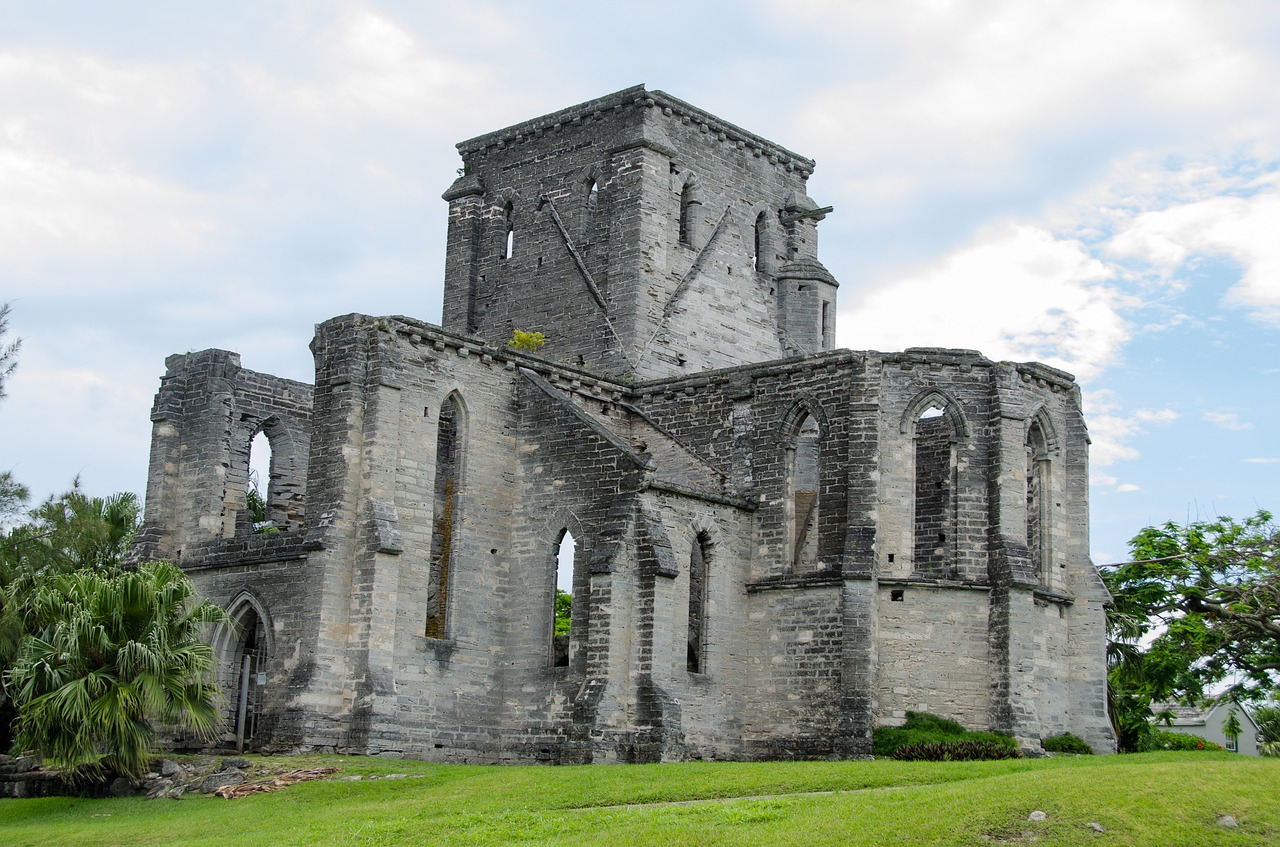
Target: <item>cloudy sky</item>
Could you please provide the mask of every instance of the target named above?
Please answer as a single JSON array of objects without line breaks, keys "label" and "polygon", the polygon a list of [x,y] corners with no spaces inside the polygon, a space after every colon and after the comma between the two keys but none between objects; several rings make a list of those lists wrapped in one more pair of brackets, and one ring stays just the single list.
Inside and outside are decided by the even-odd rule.
[{"label": "cloudy sky", "polygon": [[849,348],[969,347],[999,359],[1037,359],[1075,373],[1084,387],[1093,442],[1093,550],[1099,563],[1123,559],[1126,540],[1145,524],[1280,507],[1280,4],[1259,0],[896,1],[608,2],[75,2],[0,2],[0,300],[12,303],[11,332],[24,338],[20,364],[0,411],[0,462],[44,498],[80,475],[90,493],[145,489],[150,405],[168,354],[219,346],[241,352],[246,367],[310,381],[312,325],[338,313],[403,314],[439,321],[446,205],[439,197],[455,176],[457,141],[640,82],[664,90],[817,160],[810,195],[837,210],[821,225],[823,261],[841,281],[839,341]]}]

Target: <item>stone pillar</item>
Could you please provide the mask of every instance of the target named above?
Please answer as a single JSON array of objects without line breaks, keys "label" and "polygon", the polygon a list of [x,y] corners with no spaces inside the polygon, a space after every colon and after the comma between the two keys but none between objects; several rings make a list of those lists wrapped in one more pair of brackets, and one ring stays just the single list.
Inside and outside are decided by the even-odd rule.
[{"label": "stone pillar", "polygon": [[152,412],[153,432],[148,476],[145,516],[133,553],[135,558],[165,558],[180,561],[185,547],[217,539],[234,530],[234,515],[224,515],[224,500],[231,463],[231,439],[235,378],[240,369],[240,356],[225,350],[210,349],[194,353],[169,356]]}]

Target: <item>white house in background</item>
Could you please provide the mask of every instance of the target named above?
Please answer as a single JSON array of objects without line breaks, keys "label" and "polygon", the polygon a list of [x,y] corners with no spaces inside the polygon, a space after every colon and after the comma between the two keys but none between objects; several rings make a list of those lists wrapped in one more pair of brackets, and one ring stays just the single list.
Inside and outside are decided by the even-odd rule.
[{"label": "white house in background", "polygon": [[[1260,755],[1258,747],[1258,728],[1248,711],[1236,704],[1229,702],[1216,702],[1206,708],[1193,707],[1174,704],[1152,704],[1152,712],[1159,717],[1166,709],[1174,714],[1174,718],[1167,728],[1173,731],[1196,736],[1221,746],[1228,751],[1256,756]],[[1225,734],[1223,726],[1233,708],[1236,712],[1241,730],[1235,742]],[[1161,729],[1166,728],[1164,722],[1157,718],[1152,721]]]}]

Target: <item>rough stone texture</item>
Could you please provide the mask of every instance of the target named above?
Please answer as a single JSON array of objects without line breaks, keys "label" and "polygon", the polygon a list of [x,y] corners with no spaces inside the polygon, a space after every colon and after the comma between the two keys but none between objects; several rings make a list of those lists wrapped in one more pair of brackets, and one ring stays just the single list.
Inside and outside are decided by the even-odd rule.
[{"label": "rough stone texture", "polygon": [[[804,193],[813,163],[665,94],[637,87],[459,144],[465,171],[444,195],[450,206],[443,329],[405,317],[338,316],[316,327],[314,387],[243,370],[235,353],[212,350],[171,357],[156,400],[146,519],[136,555],[172,558],[237,619],[265,622],[267,669],[252,681],[260,703],[249,749],[345,751],[476,762],[630,762],[696,758],[844,757],[869,754],[871,729],[922,708],[1038,745],[1039,738],[1071,730],[1102,752],[1115,748],[1105,711],[1104,589],[1088,557],[1087,435],[1073,378],[1043,365],[991,362],[972,350],[911,349],[902,353],[833,350],[835,281],[816,259],[816,224],[827,213]],[[243,516],[249,441],[260,430],[272,439],[272,535],[255,535]],[[571,633],[557,645],[552,629],[558,546],[566,531],[575,539]],[[244,634],[218,633],[220,681],[238,692]],[[532,354],[506,345],[514,329],[544,332],[547,346]]]}]

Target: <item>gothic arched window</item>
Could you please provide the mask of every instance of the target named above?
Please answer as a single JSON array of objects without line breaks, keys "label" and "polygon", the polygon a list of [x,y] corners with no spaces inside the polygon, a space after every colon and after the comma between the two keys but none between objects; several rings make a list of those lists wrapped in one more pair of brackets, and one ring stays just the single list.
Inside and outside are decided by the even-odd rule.
[{"label": "gothic arched window", "polygon": [[938,400],[923,411],[914,422],[914,569],[921,575],[949,578],[955,575],[955,513],[956,461],[954,445],[955,435],[952,422],[942,401]]},{"label": "gothic arched window", "polygon": [[1041,583],[1048,584],[1051,580],[1049,532],[1050,526],[1050,514],[1048,506],[1051,496],[1049,492],[1051,464],[1046,433],[1040,420],[1034,418],[1028,430],[1026,445],[1026,497],[1027,519],[1027,544],[1033,571]]},{"label": "gothic arched window", "polygon": [[806,412],[795,431],[791,459],[790,485],[791,491],[790,535],[792,544],[791,567],[796,572],[815,566],[818,561],[820,498],[819,471],[821,430],[814,418]]},{"label": "gothic arched window", "polygon": [[687,632],[687,651],[686,670],[692,673],[701,673],[705,671],[705,653],[706,647],[708,578],[711,548],[710,537],[705,533],[699,533],[693,540],[690,557]]},{"label": "gothic arched window", "polygon": [[435,638],[446,638],[448,631],[449,597],[455,557],[454,553],[460,496],[463,452],[462,409],[456,394],[451,394],[441,405],[437,423],[433,509],[433,524],[428,581],[425,636]]}]

